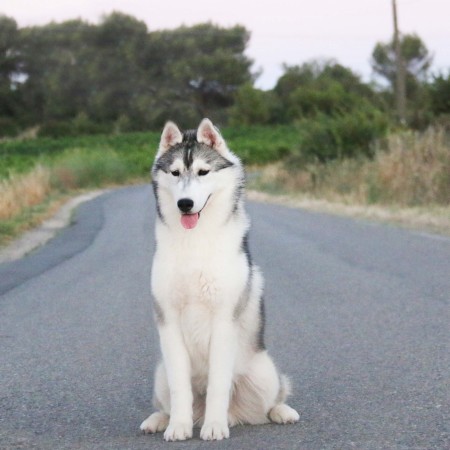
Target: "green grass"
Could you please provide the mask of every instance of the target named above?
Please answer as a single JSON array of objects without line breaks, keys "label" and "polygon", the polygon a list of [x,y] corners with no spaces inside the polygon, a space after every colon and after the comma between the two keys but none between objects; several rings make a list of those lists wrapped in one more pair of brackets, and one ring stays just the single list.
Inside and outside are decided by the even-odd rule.
[{"label": "green grass", "polygon": [[[48,166],[63,155],[67,155],[71,152],[82,152],[86,156],[91,152],[111,151],[115,153],[118,159],[122,160],[130,178],[148,175],[160,138],[160,132],[147,132],[145,133],[130,133],[114,135],[103,135],[55,138],[41,138],[19,141],[0,142],[0,179],[8,177],[11,172],[22,173],[29,171],[38,163]],[[222,133],[230,148],[243,159],[245,164],[265,164],[279,159],[298,145],[299,137],[299,132],[294,126],[283,126],[271,127],[256,126],[252,127],[224,128]]]},{"label": "green grass", "polygon": [[102,151],[106,149],[114,151],[127,165],[130,176],[142,175],[148,172],[159,140],[159,133],[153,132],[146,133],[134,133],[114,135],[103,135],[57,138],[41,138],[26,140],[4,142],[0,143],[0,178],[6,178],[11,171],[18,173],[23,173],[29,170],[38,162],[44,165],[49,165],[57,158],[72,151],[83,149],[87,151]]},{"label": "green grass", "polygon": [[258,126],[237,127],[224,129],[222,133],[230,149],[238,155],[246,165],[261,165],[276,161],[284,157],[298,147],[300,139],[300,132],[296,127],[285,125],[283,126],[274,126],[270,127]]},{"label": "green grass", "polygon": [[98,187],[108,184],[124,184],[136,170],[132,165],[132,161],[120,156],[117,152],[108,148],[95,148],[89,150],[85,148],[78,148],[64,151],[61,155],[58,155],[51,164],[51,177],[50,181],[52,188],[63,192],[73,189]]}]

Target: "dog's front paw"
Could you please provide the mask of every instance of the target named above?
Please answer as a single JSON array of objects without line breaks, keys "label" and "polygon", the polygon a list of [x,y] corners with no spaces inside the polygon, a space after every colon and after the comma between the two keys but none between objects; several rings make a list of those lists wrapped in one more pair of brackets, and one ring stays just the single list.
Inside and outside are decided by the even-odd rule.
[{"label": "dog's front paw", "polygon": [[152,433],[163,431],[167,428],[169,421],[169,416],[162,412],[155,412],[148,417],[140,426],[140,430],[147,434]]},{"label": "dog's front paw", "polygon": [[220,440],[224,439],[229,438],[229,428],[227,423],[225,421],[224,423],[216,421],[217,422],[208,422],[203,425],[201,429],[200,436],[203,440]]},{"label": "dog's front paw", "polygon": [[184,440],[192,438],[193,431],[193,427],[192,423],[187,423],[179,422],[173,423],[170,421],[168,426],[164,434],[164,439],[167,441],[175,441]]}]

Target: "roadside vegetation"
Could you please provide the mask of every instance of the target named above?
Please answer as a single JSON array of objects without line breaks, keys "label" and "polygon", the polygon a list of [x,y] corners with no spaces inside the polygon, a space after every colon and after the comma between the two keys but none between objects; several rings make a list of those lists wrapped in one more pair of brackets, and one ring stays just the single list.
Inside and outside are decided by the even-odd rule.
[{"label": "roadside vegetation", "polygon": [[362,156],[357,158],[337,159],[325,164],[307,163],[301,167],[293,167],[281,162],[263,167],[253,179],[252,187],[275,193],[299,192],[306,193],[314,197],[351,204],[373,204],[407,206],[450,205],[450,136],[441,128],[431,128],[422,133],[409,131],[391,135],[377,142],[373,157]]},{"label": "roadside vegetation", "polygon": [[168,119],[174,120],[183,128],[196,126],[204,116],[219,126],[231,149],[241,157],[249,169],[250,187],[271,193],[297,195],[350,205],[369,205],[437,209],[450,220],[450,73],[431,73],[432,57],[422,40],[415,34],[403,35],[400,41],[406,74],[406,116],[400,121],[395,109],[396,58],[393,41],[377,43],[372,54],[372,67],[381,84],[366,83],[350,69],[333,60],[309,62],[286,67],[272,90],[263,91],[253,86],[256,76],[251,70],[252,62],[244,53],[250,37],[249,31],[240,26],[222,28],[209,23],[163,31],[149,31],[143,22],[121,13],[113,13],[95,25],[78,20],[20,29],[14,19],[0,16],[0,245],[37,222],[67,196],[84,189],[147,181],[163,124]]},{"label": "roadside vegetation", "polygon": [[[370,154],[349,158],[335,158],[325,163],[307,158],[301,163],[297,161],[302,141],[308,139],[308,132],[299,127],[248,127],[222,129],[229,145],[245,162],[249,171],[249,187],[273,194],[300,194],[309,198],[350,205],[383,205],[427,208],[431,211],[440,205],[439,214],[448,217],[446,224],[450,227],[450,136],[443,127],[430,128],[423,132],[403,131],[373,142]],[[45,214],[48,208],[75,192],[107,186],[150,181],[149,171],[159,139],[159,133],[140,133],[115,136],[102,136],[49,140],[41,138],[0,144],[0,153],[9,163],[0,180],[0,244],[5,243],[29,226],[34,226]]]}]

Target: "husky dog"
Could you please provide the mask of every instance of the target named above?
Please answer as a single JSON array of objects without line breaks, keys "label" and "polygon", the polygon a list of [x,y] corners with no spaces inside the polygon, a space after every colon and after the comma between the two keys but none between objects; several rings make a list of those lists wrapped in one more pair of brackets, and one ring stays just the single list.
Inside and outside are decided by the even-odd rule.
[{"label": "husky dog", "polygon": [[198,129],[182,133],[174,123],[168,122],[164,128],[152,171],[153,186],[157,204],[156,235],[156,250],[153,262],[151,282],[154,299],[154,309],[163,357],[155,372],[154,405],[158,410],[147,418],[139,427],[146,433],[164,432],[165,441],[185,440],[192,437],[193,426],[201,426],[200,437],[205,440],[220,440],[229,437],[229,427],[239,424],[290,423],[298,421],[299,414],[284,402],[290,390],[287,378],[279,374],[264,345],[264,307],[262,298],[263,280],[259,268],[252,264],[247,242],[249,220],[244,209],[244,171],[239,158],[229,150],[220,133],[208,119],[203,119]]}]

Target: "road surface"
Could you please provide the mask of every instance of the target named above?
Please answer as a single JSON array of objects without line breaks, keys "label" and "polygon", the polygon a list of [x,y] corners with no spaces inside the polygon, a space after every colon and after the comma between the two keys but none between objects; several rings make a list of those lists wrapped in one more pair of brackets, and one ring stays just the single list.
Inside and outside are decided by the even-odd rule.
[{"label": "road surface", "polygon": [[250,243],[253,258],[261,267],[266,277],[267,345],[279,366],[293,381],[294,393],[289,402],[300,412],[300,423],[293,425],[244,426],[231,429],[231,439],[218,443],[201,442],[196,431],[194,439],[184,443],[164,443],[161,433],[154,436],[140,434],[138,427],[151,411],[152,371],[159,357],[158,340],[152,317],[149,280],[153,242],[154,201],[149,186],[115,190],[79,207],[73,224],[39,250],[21,260],[0,266],[0,449],[191,449],[202,448],[245,449],[450,449],[450,239],[391,227],[265,204],[248,204],[253,224]]}]

